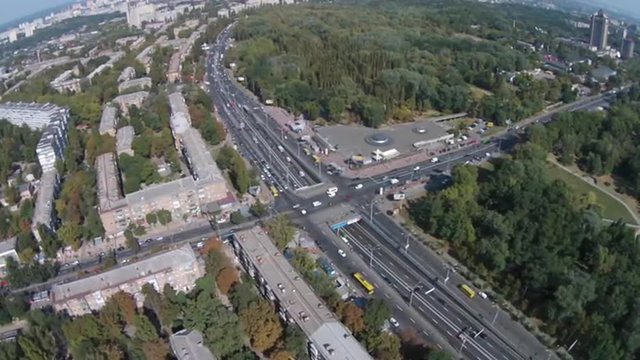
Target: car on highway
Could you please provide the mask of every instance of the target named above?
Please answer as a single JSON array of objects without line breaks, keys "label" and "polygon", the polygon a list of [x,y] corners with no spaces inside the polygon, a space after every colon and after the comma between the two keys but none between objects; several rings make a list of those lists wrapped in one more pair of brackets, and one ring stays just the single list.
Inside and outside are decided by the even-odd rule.
[{"label": "car on highway", "polygon": [[338,253],[341,257],[346,257],[346,252],[344,250],[340,249],[339,248]]},{"label": "car on highway", "polygon": [[277,286],[279,290],[283,293],[286,291],[284,285],[282,283],[278,283]]},{"label": "car on highway", "polygon": [[420,166],[415,166],[413,169],[413,171],[419,171],[420,170]]},{"label": "car on highway", "polygon": [[305,175],[304,171],[300,170],[298,174],[299,174],[300,177],[305,177]]},{"label": "car on highway", "polygon": [[436,157],[432,158],[430,161],[431,163],[435,163],[439,162],[439,159]]},{"label": "car on highway", "polygon": [[342,241],[347,244],[349,244],[349,240],[344,236],[341,236]]},{"label": "car on highway", "polygon": [[326,195],[330,198],[332,198],[336,196],[336,193],[329,193]]},{"label": "car on highway", "polygon": [[396,178],[392,178],[389,180],[392,185],[398,184],[399,182],[400,181]]},{"label": "car on highway", "polygon": [[306,215],[307,213],[308,212],[304,209],[301,209],[300,212],[302,215]]},{"label": "car on highway", "polygon": [[389,320],[389,322],[394,328],[398,328],[400,326],[398,321],[394,318],[392,316]]},{"label": "car on highway", "polygon": [[354,189],[358,190],[363,188],[363,184],[359,183],[361,184],[358,184],[354,186]]},{"label": "car on highway", "polygon": [[312,203],[313,207],[318,207],[322,205],[322,202],[318,201],[315,201]]},{"label": "car on highway", "polygon": [[155,241],[161,241],[165,239],[163,237],[159,237],[155,239],[157,240]]},{"label": "car on highway", "polygon": [[291,207],[294,209],[298,209],[301,205],[299,204],[295,204]]},{"label": "car on highway", "polygon": [[488,298],[488,296],[485,292],[481,291],[478,291],[478,294],[481,298],[486,299]]},{"label": "car on highway", "polygon": [[126,264],[130,262],[130,259],[124,259],[119,262],[122,264]]}]

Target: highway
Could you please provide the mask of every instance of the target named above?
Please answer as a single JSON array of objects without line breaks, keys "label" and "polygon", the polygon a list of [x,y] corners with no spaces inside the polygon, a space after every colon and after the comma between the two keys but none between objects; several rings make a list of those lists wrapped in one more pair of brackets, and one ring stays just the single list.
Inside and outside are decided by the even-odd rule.
[{"label": "highway", "polygon": [[[447,186],[447,172],[456,165],[482,159],[508,151],[520,141],[518,131],[506,130],[494,135],[488,143],[467,147],[451,153],[438,156],[439,161],[434,163],[427,161],[391,171],[383,175],[362,179],[352,179],[336,176],[328,178],[306,157],[301,157],[296,139],[285,136],[284,131],[262,111],[262,105],[231,77],[223,61],[225,52],[230,45],[232,24],[219,35],[209,55],[208,75],[210,80],[210,92],[219,115],[227,126],[239,151],[259,170],[267,184],[273,184],[286,193],[279,197],[275,205],[275,211],[291,211],[295,204],[294,222],[309,230],[326,224],[313,224],[308,218],[316,212],[324,211],[339,204],[348,203],[374,222],[370,225],[360,224],[345,229],[353,239],[354,252],[366,260],[366,247],[379,247],[380,264],[373,269],[397,287],[399,293],[406,296],[408,287],[421,283],[421,288],[430,286],[435,290],[428,294],[416,292],[412,298],[422,315],[445,336],[447,341],[465,357],[472,359],[549,359],[554,355],[532,335],[491,302],[480,298],[468,299],[457,288],[464,280],[431,251],[410,237],[404,236],[404,230],[375,206],[374,200],[381,190],[387,195],[414,181],[420,181],[433,188]],[[605,94],[580,99],[573,103],[557,107],[518,123],[519,131],[529,124],[550,122],[556,113],[563,111],[575,111],[605,105]],[[347,272],[361,271],[334,254],[337,248],[326,240],[316,239],[340,268]],[[338,186],[338,196],[330,198],[324,194],[303,196],[298,190],[323,184],[327,186]],[[481,334],[474,338],[474,333],[481,330]],[[403,244],[409,243],[409,247],[406,251]]]}]

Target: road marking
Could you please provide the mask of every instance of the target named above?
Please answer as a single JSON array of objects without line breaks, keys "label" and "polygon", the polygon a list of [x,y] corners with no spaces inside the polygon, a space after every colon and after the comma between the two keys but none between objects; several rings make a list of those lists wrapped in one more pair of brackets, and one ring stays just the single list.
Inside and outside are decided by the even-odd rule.
[{"label": "road marking", "polygon": [[418,306],[418,308],[421,312],[425,312],[425,310],[420,306]]},{"label": "road marking", "polygon": [[427,336],[430,336],[427,332],[423,330],[422,332]]},{"label": "road marking", "polygon": [[458,322],[462,323],[462,321],[459,317],[455,316],[454,316],[457,320]]},{"label": "road marking", "polygon": [[438,322],[433,318],[430,319],[434,322],[432,323],[438,324]]},{"label": "road marking", "polygon": [[410,278],[406,273],[404,274],[405,278],[410,279]]},{"label": "road marking", "polygon": [[489,342],[487,342],[486,345],[492,348],[495,347]]},{"label": "road marking", "polygon": [[397,303],[396,306],[401,312],[402,310],[402,309]]},{"label": "road marking", "polygon": [[395,284],[392,284],[394,288],[398,289],[398,288],[397,284],[393,283]]},{"label": "road marking", "polygon": [[385,297],[390,298],[389,294],[385,293],[384,292]]},{"label": "road marking", "polygon": [[416,322],[413,318],[409,318],[410,321],[415,324]]},{"label": "road marking", "polygon": [[509,358],[508,358],[504,355],[502,355],[503,358],[507,360],[509,360]]},{"label": "road marking", "polygon": [[442,350],[443,349],[441,345],[437,343],[436,342],[436,346],[440,349],[438,350]]},{"label": "road marking", "polygon": [[447,330],[446,332],[448,335],[453,337],[453,334],[449,331]]}]

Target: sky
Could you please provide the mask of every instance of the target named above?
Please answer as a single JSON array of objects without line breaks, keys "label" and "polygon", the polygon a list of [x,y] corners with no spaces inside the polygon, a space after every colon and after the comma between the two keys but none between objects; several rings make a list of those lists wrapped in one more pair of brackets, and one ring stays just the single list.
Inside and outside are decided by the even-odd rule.
[{"label": "sky", "polygon": [[[0,24],[32,14],[45,9],[72,2],[72,0],[0,0],[2,3],[2,10],[0,13]],[[605,3],[624,10],[627,10],[636,15],[640,15],[640,0],[602,0],[598,3]]]},{"label": "sky", "polygon": [[0,0],[2,4],[2,11],[0,11],[0,24],[33,14],[39,11],[60,5],[72,2],[72,0]]}]

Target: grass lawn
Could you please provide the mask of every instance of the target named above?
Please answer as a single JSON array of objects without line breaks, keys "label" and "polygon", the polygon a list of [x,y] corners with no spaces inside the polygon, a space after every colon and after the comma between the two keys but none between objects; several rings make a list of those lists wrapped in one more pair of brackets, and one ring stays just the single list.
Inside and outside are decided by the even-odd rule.
[{"label": "grass lawn", "polygon": [[613,220],[621,219],[626,222],[631,224],[635,224],[634,218],[625,207],[608,194],[584,181],[580,178],[564,170],[549,162],[547,165],[547,176],[564,181],[568,186],[580,195],[584,195],[590,192],[595,194],[597,203],[602,209],[602,213],[603,217]]},{"label": "grass lawn", "polygon": [[486,96],[489,96],[493,94],[489,91],[485,90],[473,85],[469,85],[472,96],[475,100],[480,100]]}]

